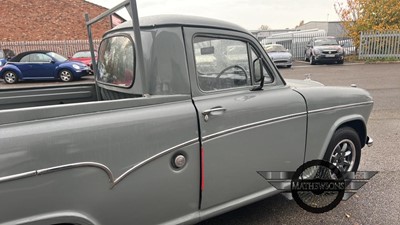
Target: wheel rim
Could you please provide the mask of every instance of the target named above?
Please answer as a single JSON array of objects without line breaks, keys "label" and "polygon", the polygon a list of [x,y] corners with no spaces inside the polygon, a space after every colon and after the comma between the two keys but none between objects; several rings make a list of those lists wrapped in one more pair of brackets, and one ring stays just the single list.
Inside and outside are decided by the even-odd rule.
[{"label": "wheel rim", "polygon": [[60,75],[60,79],[63,81],[70,81],[72,76],[71,77],[71,73],[69,71],[65,71],[65,70],[61,72]]},{"label": "wheel rim", "polygon": [[7,72],[4,77],[4,80],[8,83],[15,83],[17,79],[16,75],[12,72]]},{"label": "wheel rim", "polygon": [[342,172],[351,171],[353,168],[355,163],[356,155],[356,150],[355,145],[352,141],[348,139],[344,139],[337,144],[332,152],[330,159],[330,162],[337,167]]}]

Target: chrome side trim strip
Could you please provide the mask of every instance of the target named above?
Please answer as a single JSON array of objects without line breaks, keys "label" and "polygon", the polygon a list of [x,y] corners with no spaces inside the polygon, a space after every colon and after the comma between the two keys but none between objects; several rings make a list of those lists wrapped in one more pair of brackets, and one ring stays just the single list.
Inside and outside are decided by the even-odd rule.
[{"label": "chrome side trim strip", "polygon": [[373,104],[373,101],[369,101],[367,102],[355,103],[343,105],[341,105],[330,107],[320,109],[312,110],[309,111],[309,114],[322,112],[331,110],[347,108],[356,106],[360,106]]},{"label": "chrome side trim strip", "polygon": [[111,188],[112,188],[120,182],[131,173],[140,168],[146,164],[171,152],[176,150],[193,144],[199,141],[198,137],[190,140],[175,146],[161,152],[148,158],[145,160],[135,165],[129,169],[117,178],[116,179],[113,184]]},{"label": "chrome side trim strip", "polygon": [[0,183],[22,179],[35,176],[37,175],[37,172],[35,171],[29,171],[31,172],[26,172],[12,175],[3,177],[0,178]]},{"label": "chrome side trim strip", "polygon": [[106,173],[109,180],[110,185],[110,189],[114,188],[114,187],[130,174],[138,169],[154,160],[174,151],[179,149],[196,143],[199,141],[198,138],[195,138],[180,144],[172,147],[163,151],[144,160],[133,166],[117,178],[115,180],[112,171],[108,167],[103,164],[95,162],[81,162],[68,164],[52,167],[31,171],[12,175],[8,176],[0,177],[0,183],[2,183],[42,175],[58,172],[75,168],[90,167],[99,169]]},{"label": "chrome side trim strip", "polygon": [[202,139],[202,141],[206,141],[220,136],[239,131],[254,127],[255,127],[282,120],[294,118],[302,116],[307,115],[307,112],[299,112],[301,113],[296,113],[278,117],[272,118],[265,120],[260,121],[247,124],[240,126],[235,127],[204,136]]},{"label": "chrome side trim strip", "polygon": [[108,167],[100,163],[92,162],[78,162],[80,163],[75,163],[58,166],[42,169],[36,171],[37,173],[37,175],[43,175],[55,172],[71,169],[83,167],[91,167],[100,169],[106,173],[109,179],[109,182],[112,184],[114,180],[112,172]]}]

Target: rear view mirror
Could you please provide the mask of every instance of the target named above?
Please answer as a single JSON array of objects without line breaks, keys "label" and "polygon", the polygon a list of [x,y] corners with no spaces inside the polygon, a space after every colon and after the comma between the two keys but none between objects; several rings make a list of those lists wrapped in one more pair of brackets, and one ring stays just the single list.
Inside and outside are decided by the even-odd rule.
[{"label": "rear view mirror", "polygon": [[259,58],[253,61],[253,63],[252,68],[253,66],[254,76],[255,82],[259,82],[261,83],[257,86],[255,86],[250,90],[253,91],[258,91],[263,90],[264,82],[264,76],[263,63],[262,58]]},{"label": "rear view mirror", "polygon": [[262,61],[259,57],[258,59],[257,59],[253,61],[253,65],[254,77],[256,82],[260,82],[261,81],[263,76]]},{"label": "rear view mirror", "polygon": [[207,47],[201,48],[201,55],[209,55],[214,54],[214,48],[212,45],[211,47]]}]

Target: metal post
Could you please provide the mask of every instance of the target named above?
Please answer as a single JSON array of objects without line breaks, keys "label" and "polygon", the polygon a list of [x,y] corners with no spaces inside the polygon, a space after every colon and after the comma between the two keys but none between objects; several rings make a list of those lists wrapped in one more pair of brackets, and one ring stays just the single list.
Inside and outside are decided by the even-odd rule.
[{"label": "metal post", "polygon": [[149,94],[149,90],[147,86],[145,69],[144,62],[143,48],[140,29],[136,0],[130,0],[130,5],[132,21],[133,28],[135,39],[137,55],[137,59],[138,65],[142,74],[141,78],[142,82],[142,88],[144,96],[146,96]]},{"label": "metal post", "polygon": [[[90,48],[92,64],[94,75],[95,80],[97,79],[97,75],[99,74],[97,65],[94,52],[94,47],[92,35],[91,26],[87,26],[87,30],[89,39],[89,48]],[[97,85],[95,85],[96,95],[98,100],[101,100],[100,91]],[[85,18],[86,24],[89,20],[89,16],[86,12],[85,14]]]}]

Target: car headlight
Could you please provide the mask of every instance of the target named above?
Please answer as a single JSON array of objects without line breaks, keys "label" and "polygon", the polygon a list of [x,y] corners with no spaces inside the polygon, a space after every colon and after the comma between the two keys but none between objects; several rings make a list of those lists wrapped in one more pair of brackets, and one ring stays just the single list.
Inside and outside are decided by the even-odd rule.
[{"label": "car headlight", "polygon": [[315,55],[321,54],[321,50],[319,49],[313,49],[314,56]]},{"label": "car headlight", "polygon": [[79,70],[80,68],[80,66],[76,64],[74,64],[71,66],[75,69]]},{"label": "car headlight", "polygon": [[0,60],[0,66],[2,66],[2,62]]},{"label": "car headlight", "polygon": [[338,53],[343,53],[344,51],[344,49],[343,48],[339,48],[337,49]]}]

